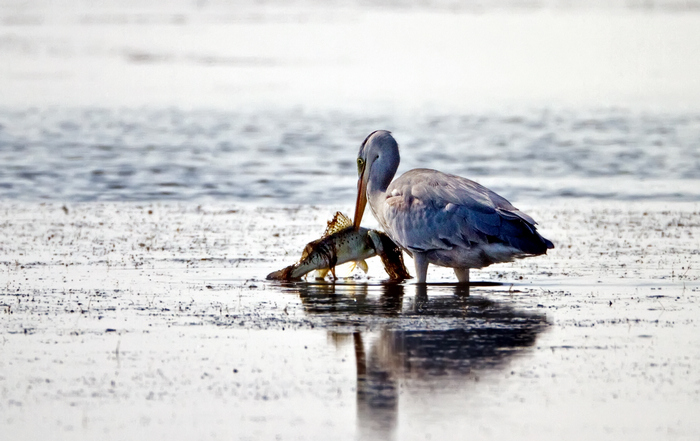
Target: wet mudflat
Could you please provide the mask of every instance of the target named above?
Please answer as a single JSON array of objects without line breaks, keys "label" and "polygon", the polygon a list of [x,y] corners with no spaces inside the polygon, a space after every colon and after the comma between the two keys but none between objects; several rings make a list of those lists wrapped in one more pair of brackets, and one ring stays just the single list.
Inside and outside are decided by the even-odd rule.
[{"label": "wet mudflat", "polygon": [[263,280],[265,274],[295,261],[305,244],[322,233],[326,221],[337,209],[350,210],[351,206],[262,206],[216,203],[63,203],[2,202],[0,282],[0,427],[7,439],[119,439],[152,437],[158,439],[464,439],[549,439],[696,439],[700,434],[700,372],[699,294],[700,290],[700,206],[692,203],[561,201],[520,207],[540,221],[542,233],[558,246],[545,256],[473,272],[472,280],[485,282],[467,289],[455,285],[452,272],[434,267],[428,277],[435,284],[422,289],[411,283],[387,284],[378,259],[371,259],[369,274],[342,269],[350,278],[331,282],[272,283]]}]

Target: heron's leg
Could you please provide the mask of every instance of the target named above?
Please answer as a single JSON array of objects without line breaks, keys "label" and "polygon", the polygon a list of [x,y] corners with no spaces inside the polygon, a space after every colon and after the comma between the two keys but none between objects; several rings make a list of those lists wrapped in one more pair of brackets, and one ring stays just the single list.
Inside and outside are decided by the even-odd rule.
[{"label": "heron's leg", "polygon": [[426,283],[427,271],[429,263],[427,257],[425,253],[417,252],[413,251],[413,256],[416,272],[417,283],[422,284]]},{"label": "heron's leg", "polygon": [[420,285],[416,286],[416,295],[414,301],[414,312],[419,312],[425,308],[428,302],[427,287],[425,283]]},{"label": "heron's leg", "polygon": [[470,279],[469,276],[469,269],[468,267],[466,268],[454,268],[454,271],[459,283],[464,283],[468,284]]}]

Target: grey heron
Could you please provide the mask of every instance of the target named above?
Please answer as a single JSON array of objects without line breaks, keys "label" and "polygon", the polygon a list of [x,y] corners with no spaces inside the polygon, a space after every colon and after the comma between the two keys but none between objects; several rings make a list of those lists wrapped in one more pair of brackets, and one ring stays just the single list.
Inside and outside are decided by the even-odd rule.
[{"label": "grey heron", "polygon": [[370,134],[361,145],[357,159],[358,171],[358,191],[353,225],[359,228],[367,202],[374,216],[387,235],[414,258],[417,282],[421,284],[426,283],[428,264],[453,268],[459,283],[469,283],[469,268],[482,268],[495,263],[508,262],[518,258],[544,254],[555,245],[538,233],[533,219],[513,206],[509,201],[484,186],[462,177],[430,169],[415,169],[408,171],[392,182],[400,161],[398,144],[389,131],[379,130]]}]

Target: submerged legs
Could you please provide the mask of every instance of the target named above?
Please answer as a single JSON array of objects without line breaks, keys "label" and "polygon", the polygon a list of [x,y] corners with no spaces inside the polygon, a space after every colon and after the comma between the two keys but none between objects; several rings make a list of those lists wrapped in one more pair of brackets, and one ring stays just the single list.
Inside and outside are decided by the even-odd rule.
[{"label": "submerged legs", "polygon": [[470,279],[469,276],[469,269],[468,267],[466,268],[454,268],[454,271],[459,283],[466,283],[468,284]]},{"label": "submerged legs", "polygon": [[417,283],[422,284],[426,283],[427,271],[428,265],[429,263],[427,257],[424,253],[413,252],[413,257],[415,265],[416,273]]},{"label": "submerged legs", "polygon": [[[427,277],[427,271],[429,263],[426,253],[420,253],[413,251],[413,257],[415,265],[417,284],[425,284]],[[453,268],[455,274],[460,284],[469,284],[470,280],[469,267],[465,267],[463,268]]]},{"label": "submerged legs", "polygon": [[[426,253],[420,253],[413,251],[413,257],[415,265],[417,283],[422,284],[426,284],[427,275],[427,271],[429,263],[427,258]],[[464,268],[453,268],[456,276],[460,284],[470,284],[469,266]]]}]

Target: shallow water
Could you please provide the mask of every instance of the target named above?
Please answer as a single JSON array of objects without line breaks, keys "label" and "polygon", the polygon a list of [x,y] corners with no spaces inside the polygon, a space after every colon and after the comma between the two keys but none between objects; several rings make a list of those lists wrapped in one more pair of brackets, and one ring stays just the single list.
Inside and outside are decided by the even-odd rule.
[{"label": "shallow water", "polygon": [[356,175],[354,160],[362,140],[373,130],[380,128],[392,129],[402,148],[401,171],[419,167],[434,168],[475,179],[513,200],[541,200],[560,198],[691,201],[700,199],[700,114],[675,115],[639,113],[629,111],[569,112],[538,111],[527,114],[462,114],[365,117],[354,113],[302,113],[287,111],[250,113],[215,111],[78,109],[74,110],[30,110],[0,112],[0,195],[3,199],[84,201],[107,200],[218,200],[313,204],[347,203],[354,198]]}]

